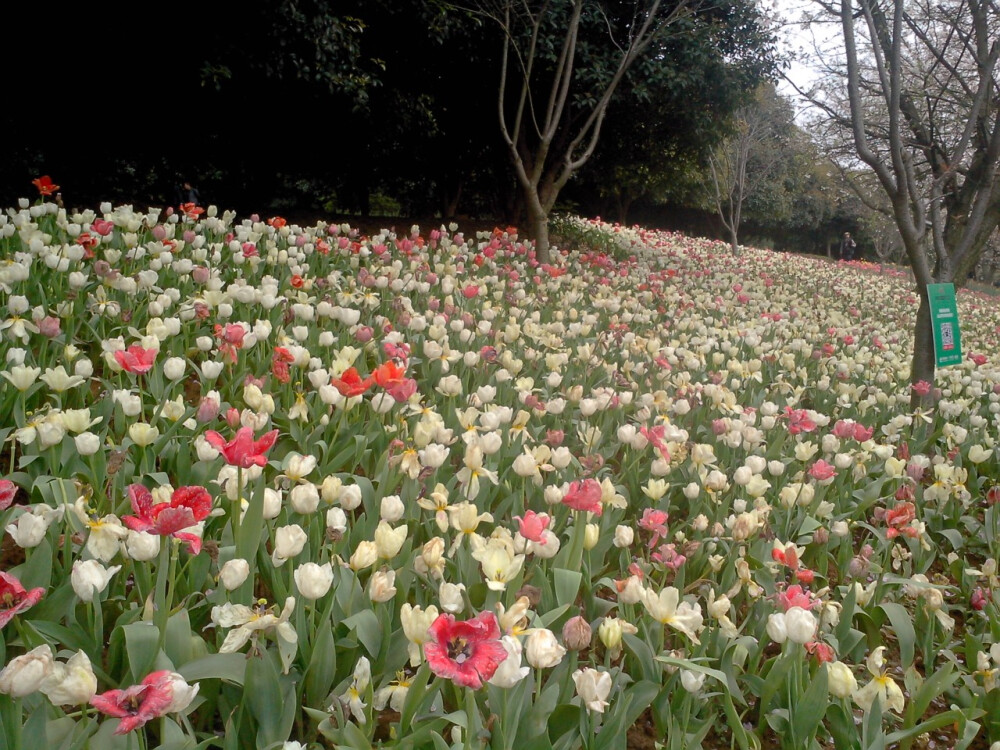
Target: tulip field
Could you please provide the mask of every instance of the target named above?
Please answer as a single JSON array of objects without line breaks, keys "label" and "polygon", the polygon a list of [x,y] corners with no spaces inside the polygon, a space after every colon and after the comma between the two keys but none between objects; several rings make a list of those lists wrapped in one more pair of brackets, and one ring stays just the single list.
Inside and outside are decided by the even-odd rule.
[{"label": "tulip field", "polygon": [[553,262],[542,264],[514,227],[466,235],[455,225],[361,232],[345,224],[300,225],[193,206],[141,211],[126,205],[72,213],[46,200],[52,183],[39,183],[40,198],[0,213],[0,522],[5,530],[0,578],[0,748],[117,749],[490,748],[505,750],[668,748],[1000,748],[1000,306],[996,297],[960,290],[958,301],[964,360],[914,388],[934,394],[933,408],[912,410],[909,372],[918,293],[900,270],[746,248],[737,256],[723,243],[569,217],[555,219]]}]

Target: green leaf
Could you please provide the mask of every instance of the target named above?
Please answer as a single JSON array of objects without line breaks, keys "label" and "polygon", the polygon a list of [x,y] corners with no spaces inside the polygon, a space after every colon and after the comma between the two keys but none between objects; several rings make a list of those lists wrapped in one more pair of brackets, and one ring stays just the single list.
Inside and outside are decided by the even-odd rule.
[{"label": "green leaf", "polygon": [[18,569],[18,575],[23,586],[27,589],[41,587],[48,591],[52,584],[53,560],[53,551],[49,539],[45,536],[40,544],[30,551],[28,560]]},{"label": "green leaf", "polygon": [[[842,610],[840,615],[840,619],[834,630],[838,643],[843,644],[852,628],[853,619],[856,607],[857,593],[857,588],[852,584],[847,587],[847,592],[842,601]],[[843,651],[840,656],[844,656]]]},{"label": "green leaf", "polygon": [[45,737],[47,747],[57,750],[81,750],[88,746],[89,738],[99,729],[96,721],[87,720],[83,721],[75,721],[68,717],[49,722],[46,726],[46,733]]},{"label": "green leaf", "polygon": [[794,737],[800,745],[813,739],[825,713],[826,708],[829,702],[828,689],[828,671],[824,664],[816,673],[809,687],[800,699],[791,708],[791,719]]},{"label": "green leaf", "polygon": [[243,653],[228,653],[226,654],[212,654],[186,663],[178,667],[178,671],[188,683],[208,679],[217,679],[243,686],[248,660]]},{"label": "green leaf", "polygon": [[865,714],[863,726],[863,744],[866,750],[884,750],[886,743],[886,737],[884,733],[882,724],[883,714],[882,706],[879,698],[877,695],[873,701],[869,712]]},{"label": "green leaf", "polygon": [[89,650],[89,643],[81,633],[48,620],[32,620],[30,624],[32,628],[51,642],[58,643],[67,648],[74,650]]},{"label": "green leaf", "polygon": [[962,729],[962,734],[960,739],[954,746],[954,750],[967,750],[975,741],[979,733],[981,726],[978,722],[968,720]]},{"label": "green leaf", "polygon": [[[626,714],[633,700],[633,695],[626,693],[623,698],[624,704],[608,716],[607,723],[603,726],[592,744],[593,750],[612,750],[612,748],[621,747],[621,741],[625,736],[627,729],[625,722]],[[580,719],[580,732],[586,728],[585,717],[581,712]]]},{"label": "green leaf", "polygon": [[731,696],[728,692],[724,692],[722,700],[724,709],[727,719],[727,724],[741,750],[757,750],[760,746],[757,736],[746,731],[741,718],[733,703]]},{"label": "green leaf", "polygon": [[563,569],[561,568],[553,568],[553,578],[557,605],[572,605],[576,600],[583,577],[582,572]]},{"label": "green leaf", "polygon": [[35,710],[28,713],[22,732],[22,737],[31,741],[32,739],[44,736],[46,725],[46,710]]},{"label": "green leaf", "polygon": [[885,739],[887,744],[893,745],[918,736],[923,733],[928,732],[963,721],[965,717],[960,710],[955,709],[936,714],[926,721],[911,727],[902,729],[887,735]]},{"label": "green leaf", "polygon": [[[63,583],[53,590],[49,591],[36,606],[26,612],[26,619],[31,620],[33,625],[37,623],[54,623],[60,621],[65,617],[67,612],[73,612],[78,602],[69,580],[64,579]],[[85,633],[77,633],[73,640],[80,643],[89,642],[89,634]],[[88,638],[85,642],[83,638]]]},{"label": "green leaf", "polygon": [[[551,684],[543,688],[540,695],[520,722],[514,746],[522,750],[528,750],[535,747],[545,748],[549,745],[547,731],[547,721],[558,703],[560,686],[556,684]],[[543,744],[538,745],[540,739]]]},{"label": "green leaf", "polygon": [[568,732],[577,730],[580,718],[581,707],[569,704],[563,704],[557,706],[551,715],[548,722],[548,737],[554,743],[556,739],[561,737]]},{"label": "green leaf", "polygon": [[966,543],[966,539],[958,529],[942,529],[935,532],[946,538],[949,542],[954,550],[960,550]]},{"label": "green leaf", "polygon": [[826,711],[827,726],[834,741],[834,746],[840,750],[861,750],[861,741],[854,723],[852,714],[844,709],[840,703],[831,703]]},{"label": "green leaf", "polygon": [[160,724],[162,731],[161,738],[161,743],[156,750],[194,750],[198,744],[193,737],[186,736],[180,726],[175,722],[168,718],[164,718]]},{"label": "green leaf", "polygon": [[182,609],[168,619],[167,623],[164,649],[167,655],[175,666],[186,663],[193,658],[192,643],[192,633],[187,609]]},{"label": "green leaf", "polygon": [[271,657],[265,652],[259,656],[250,658],[247,664],[244,697],[249,712],[257,724],[257,748],[261,750],[275,743],[282,742],[287,739],[287,733],[282,737],[283,692],[281,688],[277,671]]},{"label": "green leaf", "polygon": [[927,678],[913,696],[911,705],[914,709],[914,717],[918,718],[923,716],[935,698],[946,693],[958,679],[959,675],[954,673],[954,663],[946,662],[940,669],[936,670]]},{"label": "green leaf", "polygon": [[337,657],[331,624],[327,621],[321,624],[314,643],[311,658],[305,674],[305,700],[310,705],[318,705],[325,700],[331,689],[335,676]]},{"label": "green leaf", "polygon": [[639,717],[652,703],[655,699],[661,688],[660,683],[642,680],[627,688],[628,693],[632,696],[632,701],[627,711],[625,711],[625,726],[631,726],[637,721]]},{"label": "green leaf", "polygon": [[[263,527],[263,482],[258,482],[250,486],[253,487],[248,507],[240,523],[239,532],[239,537],[236,541],[236,557],[252,561],[261,546],[261,531]],[[248,581],[244,586],[252,586]]]},{"label": "green leaf", "polygon": [[916,637],[912,621],[909,614],[901,604],[888,602],[879,605],[888,618],[896,634],[900,649],[901,663],[904,669],[910,666],[913,662]]},{"label": "green leaf", "polygon": [[372,750],[372,747],[368,739],[358,726],[352,722],[347,722],[341,729],[340,733],[342,738],[340,746],[354,750]]},{"label": "green leaf", "polygon": [[399,743],[399,750],[423,750],[428,747],[428,740],[436,746],[436,742],[434,738],[439,730],[442,731],[447,727],[447,723],[442,717],[435,720],[422,721],[419,726],[419,730],[410,732],[403,732]]},{"label": "green leaf", "polygon": [[153,670],[159,651],[159,630],[152,623],[140,621],[128,624],[123,629],[130,669],[134,682],[138,682]]},{"label": "green leaf", "polygon": [[549,627],[567,612],[569,605],[563,605],[547,611],[539,617],[542,627]]},{"label": "green leaf", "polygon": [[373,659],[378,658],[382,637],[382,627],[375,614],[371,609],[365,609],[348,618],[343,621],[355,634]]},{"label": "green leaf", "polygon": [[803,521],[798,531],[798,535],[799,539],[806,538],[804,541],[808,541],[816,530],[823,527],[823,523],[820,521],[809,516],[807,516]]},{"label": "green leaf", "polygon": [[784,686],[787,675],[793,664],[794,655],[783,654],[773,659],[771,669],[766,673],[765,681],[759,699],[759,712],[763,715],[767,713],[772,699]]},{"label": "green leaf", "polygon": [[656,661],[680,668],[704,674],[712,677],[719,682],[722,687],[728,687],[728,682],[726,676],[723,672],[706,666],[693,659],[683,659],[661,655],[656,657]]},{"label": "green leaf", "polygon": [[632,634],[623,633],[623,641],[626,646],[639,662],[642,672],[641,679],[657,682],[660,678],[662,670],[658,667],[652,651],[649,646],[645,641]]},{"label": "green leaf", "polygon": [[414,717],[427,696],[426,687],[431,675],[429,665],[425,662],[419,668],[410,682],[410,688],[407,693],[401,713],[400,722],[400,727],[404,735],[409,732]]},{"label": "green leaf", "polygon": [[115,735],[114,731],[118,725],[119,720],[115,719],[109,719],[100,724],[99,728],[90,741],[89,746],[93,748],[99,748],[102,750],[129,750],[133,747],[134,737],[131,733],[123,735]]}]

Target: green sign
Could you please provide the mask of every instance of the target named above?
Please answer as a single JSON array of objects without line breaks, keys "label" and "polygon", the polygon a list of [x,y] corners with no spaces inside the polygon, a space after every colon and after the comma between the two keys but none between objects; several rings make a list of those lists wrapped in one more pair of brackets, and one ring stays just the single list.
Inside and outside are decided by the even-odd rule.
[{"label": "green sign", "polygon": [[953,283],[928,284],[927,291],[930,308],[935,354],[935,363],[938,368],[962,363],[961,340],[955,290]]}]

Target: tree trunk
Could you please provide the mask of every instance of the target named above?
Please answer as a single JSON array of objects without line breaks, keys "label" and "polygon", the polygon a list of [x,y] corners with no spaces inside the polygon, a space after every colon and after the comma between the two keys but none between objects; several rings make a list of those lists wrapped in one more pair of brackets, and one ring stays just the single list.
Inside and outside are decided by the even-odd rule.
[{"label": "tree trunk", "polygon": [[629,210],[633,200],[630,194],[618,192],[616,196],[617,198],[617,206],[618,222],[623,226],[627,226],[627,222]]},{"label": "tree trunk", "polygon": [[739,248],[738,237],[736,229],[735,224],[734,224],[730,231],[731,241],[731,245],[733,254],[737,256],[740,254]]},{"label": "tree trunk", "polygon": [[550,263],[550,252],[548,222],[547,216],[543,213],[537,214],[533,211],[529,210],[529,215],[528,219],[529,227],[529,233],[535,241],[537,254],[537,258],[540,263]]},{"label": "tree trunk", "polygon": [[545,207],[543,200],[538,193],[523,186],[520,192],[523,196],[527,213],[529,234],[535,241],[538,261],[542,263],[550,263],[550,253],[548,223],[549,212]]},{"label": "tree trunk", "polygon": [[465,181],[464,178],[460,178],[455,186],[453,191],[449,192],[448,187],[442,188],[441,194],[442,214],[444,219],[449,220],[457,216],[460,201],[463,191]]},{"label": "tree trunk", "polygon": [[911,386],[923,381],[932,385],[932,391],[922,397],[915,389],[911,391],[911,409],[928,408],[934,404],[933,388],[935,373],[935,359],[933,335],[929,302],[926,286],[921,291],[921,299],[917,314],[914,330],[914,348],[911,366]]}]

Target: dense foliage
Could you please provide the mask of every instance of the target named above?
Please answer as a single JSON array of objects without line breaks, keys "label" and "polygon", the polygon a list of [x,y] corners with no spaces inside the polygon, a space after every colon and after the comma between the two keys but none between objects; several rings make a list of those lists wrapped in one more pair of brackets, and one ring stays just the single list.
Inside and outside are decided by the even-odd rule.
[{"label": "dense foliage", "polygon": [[[68,208],[91,206],[104,199],[177,205],[176,187],[190,179],[205,200],[247,211],[422,216],[490,216],[516,220],[523,208],[497,119],[501,36],[490,19],[432,0],[254,1],[233,13],[227,4],[207,3],[184,34],[183,48],[164,49],[155,29],[134,29],[125,15],[100,19],[100,39],[75,56],[44,55],[27,63],[32,78],[57,97],[64,87],[85,88],[72,114],[27,116],[15,107],[0,112],[9,147],[0,154],[0,196],[12,202],[27,181],[46,172],[71,189],[62,196]],[[592,213],[607,196],[648,197],[654,204],[680,195],[663,187],[684,177],[724,131],[728,115],[775,67],[774,40],[754,2],[736,1],[693,5],[699,12],[677,24],[630,73],[611,105],[606,143],[599,143],[598,166],[574,182],[566,201]],[[572,115],[577,116],[614,65],[614,42],[622,43],[633,2],[587,2],[576,65]],[[85,9],[71,9],[51,21],[51,47],[73,49],[77,31],[91,22]],[[544,69],[560,43],[559,3],[553,3],[534,86],[545,87]]]}]

